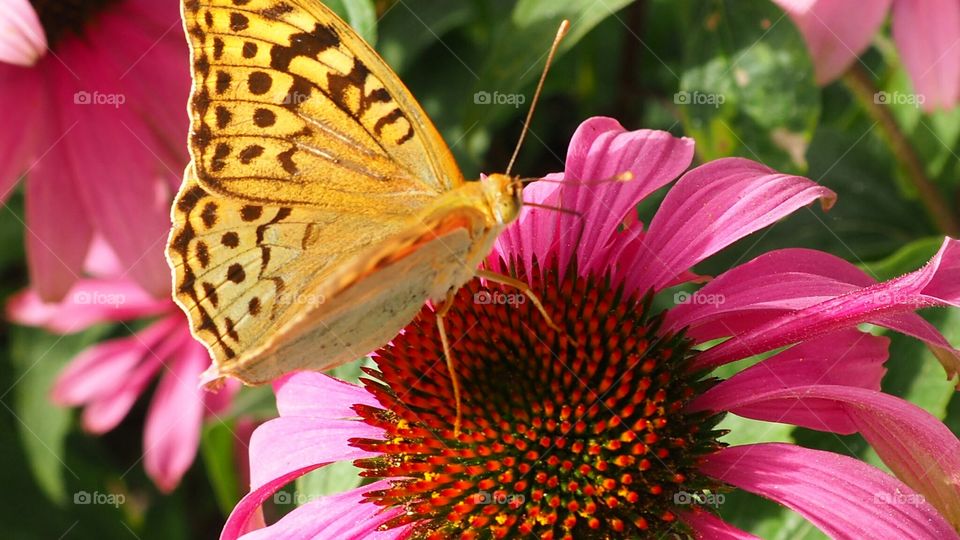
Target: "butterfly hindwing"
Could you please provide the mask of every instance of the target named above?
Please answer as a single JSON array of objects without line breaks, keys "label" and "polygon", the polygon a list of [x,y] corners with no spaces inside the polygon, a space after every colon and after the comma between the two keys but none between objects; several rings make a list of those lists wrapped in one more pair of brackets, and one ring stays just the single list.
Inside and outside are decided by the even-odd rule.
[{"label": "butterfly hindwing", "polygon": [[315,0],[185,0],[183,15],[192,50],[194,86],[191,101],[191,151],[200,184],[210,192],[252,201],[316,207],[354,213],[393,212],[413,215],[438,194],[463,183],[462,176],[441,137],[404,85],[373,50],[325,6]]},{"label": "butterfly hindwing", "polygon": [[167,252],[174,271],[174,296],[189,316],[194,334],[206,343],[217,363],[223,363],[242,356],[282,331],[298,314],[316,307],[336,292],[337,284],[327,279],[354,258],[396,234],[406,226],[404,221],[380,217],[372,224],[369,217],[360,215],[344,216],[317,209],[258,204],[209,194],[198,184],[192,164],[187,170],[184,183],[173,206],[173,227]]}]

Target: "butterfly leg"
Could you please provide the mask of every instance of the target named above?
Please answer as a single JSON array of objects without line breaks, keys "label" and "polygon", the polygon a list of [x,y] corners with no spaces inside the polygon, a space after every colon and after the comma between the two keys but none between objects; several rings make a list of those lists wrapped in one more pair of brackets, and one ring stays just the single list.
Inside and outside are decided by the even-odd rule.
[{"label": "butterfly leg", "polygon": [[462,416],[462,408],[461,391],[458,376],[456,372],[449,342],[444,323],[444,317],[452,305],[453,299],[456,291],[451,291],[440,308],[436,313],[437,325],[441,340],[444,354],[448,371],[450,375],[454,397],[456,413],[454,425],[454,436],[458,438],[460,431]]},{"label": "butterfly leg", "polygon": [[529,286],[529,285],[518,279],[485,269],[478,269],[475,274],[481,278],[517,289],[523,293],[530,300],[545,319],[550,328],[566,336],[572,343],[576,344],[578,342],[564,330],[555,323],[547,312],[539,299]]}]

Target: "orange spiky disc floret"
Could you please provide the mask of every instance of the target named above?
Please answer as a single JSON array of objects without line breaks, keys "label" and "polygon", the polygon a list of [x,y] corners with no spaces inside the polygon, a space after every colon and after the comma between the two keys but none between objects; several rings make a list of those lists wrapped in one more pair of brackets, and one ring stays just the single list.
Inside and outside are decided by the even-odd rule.
[{"label": "orange spiky disc floret", "polygon": [[697,472],[698,459],[718,448],[715,415],[683,413],[687,402],[713,384],[688,371],[694,354],[683,336],[660,332],[661,315],[650,316],[650,298],[626,298],[604,280],[578,277],[573,271],[560,281],[554,271],[530,283],[552,317],[573,339],[551,329],[536,308],[519,293],[474,282],[460,290],[445,319],[463,395],[462,430],[455,436],[456,407],[433,312],[426,309],[377,359],[378,367],[364,383],[385,407],[355,406],[363,420],[386,431],[383,440],[353,439],[352,444],[381,456],[356,461],[364,476],[394,479],[390,488],[366,494],[376,505],[404,507],[407,511],[384,527],[415,523],[415,538],[637,538],[668,531],[685,535],[677,523],[678,512],[696,510],[702,491],[720,488]]}]

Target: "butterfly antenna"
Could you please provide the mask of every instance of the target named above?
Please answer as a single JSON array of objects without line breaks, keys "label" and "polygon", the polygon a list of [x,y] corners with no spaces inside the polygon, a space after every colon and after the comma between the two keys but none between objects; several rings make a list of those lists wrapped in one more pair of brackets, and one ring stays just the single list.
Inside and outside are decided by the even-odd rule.
[{"label": "butterfly antenna", "polygon": [[570,24],[568,20],[563,20],[560,25],[553,43],[548,54],[545,65],[538,83],[519,138],[515,149],[504,174],[509,175],[516,160],[523,142],[528,131],[533,114],[544,84],[547,74],[560,43],[569,30]]},{"label": "butterfly antenna", "polygon": [[523,178],[518,181],[522,185],[526,185],[535,182],[543,182],[557,184],[599,185],[603,184],[612,183],[628,182],[634,179],[634,175],[630,170],[602,180],[585,180],[577,181],[557,180],[545,178]]},{"label": "butterfly antenna", "polygon": [[544,209],[566,214],[574,215],[582,217],[582,215],[577,211],[560,207],[524,201],[523,204],[524,207],[532,207]]}]

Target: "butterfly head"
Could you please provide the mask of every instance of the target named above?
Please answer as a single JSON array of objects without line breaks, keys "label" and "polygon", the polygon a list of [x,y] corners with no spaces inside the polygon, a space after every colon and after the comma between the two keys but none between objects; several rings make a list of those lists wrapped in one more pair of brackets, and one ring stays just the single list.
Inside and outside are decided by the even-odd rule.
[{"label": "butterfly head", "polygon": [[483,195],[496,222],[501,225],[509,224],[516,219],[522,206],[522,185],[519,178],[501,174],[491,174],[481,181]]}]

